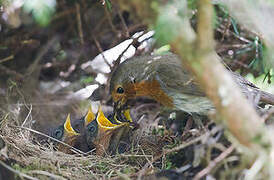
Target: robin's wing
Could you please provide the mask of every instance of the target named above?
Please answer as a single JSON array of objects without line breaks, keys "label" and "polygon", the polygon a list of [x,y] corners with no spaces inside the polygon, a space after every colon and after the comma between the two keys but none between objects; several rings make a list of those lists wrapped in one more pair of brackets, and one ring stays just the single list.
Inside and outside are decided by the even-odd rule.
[{"label": "robin's wing", "polygon": [[205,96],[205,94],[201,91],[196,82],[194,78],[187,70],[183,69],[182,68],[181,64],[177,62],[168,61],[169,59],[168,60],[167,58],[167,62],[159,64],[158,65],[155,72],[155,77],[159,82],[163,88],[163,89],[186,94],[200,96]]}]

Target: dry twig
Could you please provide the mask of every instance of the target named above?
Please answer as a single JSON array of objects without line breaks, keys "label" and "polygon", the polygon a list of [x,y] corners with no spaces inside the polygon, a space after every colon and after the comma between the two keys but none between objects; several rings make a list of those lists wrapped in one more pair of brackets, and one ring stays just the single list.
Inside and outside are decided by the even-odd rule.
[{"label": "dry twig", "polygon": [[217,164],[218,163],[224,159],[230,154],[232,153],[235,148],[232,144],[231,146],[224,151],[216,158],[208,164],[209,165],[197,174],[196,175],[194,178],[194,180],[196,180],[200,179],[206,175],[210,173],[210,172]]},{"label": "dry twig", "polygon": [[0,63],[2,63],[8,61],[12,59],[14,59],[14,55],[11,55],[5,58],[1,59],[0,58]]},{"label": "dry twig", "polygon": [[84,43],[83,32],[82,25],[81,16],[80,7],[79,3],[77,3],[75,4],[76,10],[77,24],[79,36],[81,45],[85,44]]}]

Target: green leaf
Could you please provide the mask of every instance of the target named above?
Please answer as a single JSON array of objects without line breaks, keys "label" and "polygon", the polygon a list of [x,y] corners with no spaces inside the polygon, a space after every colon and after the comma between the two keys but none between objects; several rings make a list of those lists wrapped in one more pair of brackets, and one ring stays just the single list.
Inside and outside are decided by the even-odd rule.
[{"label": "green leaf", "polygon": [[81,79],[81,82],[86,84],[90,83],[95,79],[93,77],[89,76],[90,77],[85,77]]},{"label": "green leaf", "polygon": [[112,11],[112,5],[110,1],[111,0],[105,0],[106,5],[108,10],[111,11]]},{"label": "green leaf", "polygon": [[170,45],[165,45],[163,46],[159,47],[161,48],[156,49],[154,53],[160,55],[164,54],[168,52],[169,52],[170,48]]},{"label": "green leaf", "polygon": [[239,31],[238,30],[236,21],[232,18],[231,19],[231,23],[233,27],[234,31],[237,35],[239,35]]},{"label": "green leaf", "polygon": [[54,0],[41,0],[43,1],[37,0],[26,0],[24,3],[23,8],[26,12],[31,13],[32,13],[34,19],[39,25],[44,26],[48,25],[51,19],[51,17],[55,11],[56,1]]}]

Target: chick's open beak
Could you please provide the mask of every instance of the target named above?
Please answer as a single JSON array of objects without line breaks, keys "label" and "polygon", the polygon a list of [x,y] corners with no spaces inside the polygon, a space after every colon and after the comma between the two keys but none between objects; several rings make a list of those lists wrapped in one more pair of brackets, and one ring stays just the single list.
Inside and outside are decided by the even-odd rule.
[{"label": "chick's open beak", "polygon": [[129,123],[125,122],[125,123],[118,124],[114,124],[106,118],[100,106],[98,113],[96,120],[97,120],[98,126],[98,135],[94,144],[95,144],[96,148],[96,154],[98,155],[102,155],[107,151],[114,152],[116,149],[119,143],[121,138],[125,131],[124,130],[125,127],[129,127]]},{"label": "chick's open beak", "polygon": [[88,112],[85,117],[85,126],[86,126],[94,120],[95,120],[96,116],[95,118],[95,115],[92,110],[92,106],[90,106],[88,110]]},{"label": "chick's open beak", "polygon": [[77,133],[73,128],[71,124],[70,115],[69,113],[68,115],[65,122],[63,126],[64,128],[63,135],[61,139],[61,141],[70,146],[67,146],[61,143],[58,143],[57,148],[58,150],[63,152],[65,153],[72,154],[73,152],[72,150],[71,152],[71,147],[75,147],[75,145],[78,141],[78,140],[80,133]]},{"label": "chick's open beak", "polygon": [[70,115],[69,113],[64,124],[65,135],[66,133],[68,136],[79,135],[81,135],[75,131],[71,125]]},{"label": "chick's open beak", "polygon": [[116,129],[117,128],[121,126],[122,125],[118,124],[120,125],[114,124],[109,120],[106,118],[103,112],[101,107],[100,106],[97,117],[97,121],[99,128],[100,129],[105,132],[105,131],[110,130]]}]

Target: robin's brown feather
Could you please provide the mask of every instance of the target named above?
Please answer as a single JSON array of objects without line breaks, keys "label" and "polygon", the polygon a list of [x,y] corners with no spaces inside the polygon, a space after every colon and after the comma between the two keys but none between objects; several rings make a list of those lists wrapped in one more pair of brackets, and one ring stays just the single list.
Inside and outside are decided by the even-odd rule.
[{"label": "robin's brown feather", "polygon": [[[201,89],[193,76],[183,67],[180,59],[175,55],[170,53],[165,55],[141,56],[130,59],[120,64],[118,68],[114,72],[111,78],[110,85],[110,89],[114,102],[118,104],[116,109],[119,108],[121,109],[128,99],[134,98],[137,96],[147,96],[157,101],[166,106],[171,107],[191,113],[198,113],[203,114],[207,113],[210,109],[214,109],[212,103],[206,98],[205,94]],[[262,91],[253,84],[246,80],[238,74],[231,72],[231,75],[239,86],[246,97],[252,97],[261,96],[260,101],[265,102],[270,104],[274,104],[274,95]],[[118,86],[120,91],[117,91]]]}]

